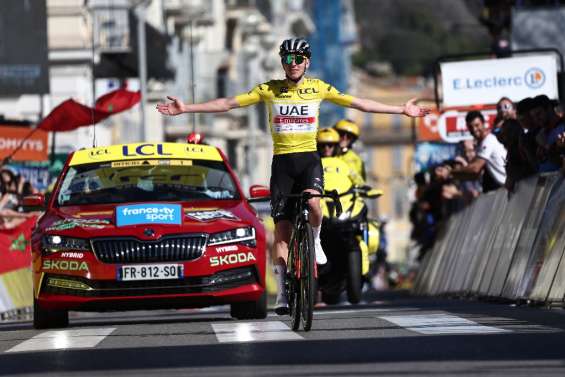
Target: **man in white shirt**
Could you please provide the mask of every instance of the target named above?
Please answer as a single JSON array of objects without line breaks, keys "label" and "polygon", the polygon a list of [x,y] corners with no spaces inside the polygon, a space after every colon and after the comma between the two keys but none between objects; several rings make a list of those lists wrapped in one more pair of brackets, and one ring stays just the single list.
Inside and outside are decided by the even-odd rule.
[{"label": "man in white shirt", "polygon": [[457,168],[451,171],[454,178],[463,179],[477,179],[483,172],[482,183],[484,192],[492,191],[504,186],[506,179],[506,174],[505,167],[507,151],[494,135],[488,129],[483,116],[479,111],[472,111],[466,114],[466,124],[469,131],[477,142],[477,156],[466,166]]}]

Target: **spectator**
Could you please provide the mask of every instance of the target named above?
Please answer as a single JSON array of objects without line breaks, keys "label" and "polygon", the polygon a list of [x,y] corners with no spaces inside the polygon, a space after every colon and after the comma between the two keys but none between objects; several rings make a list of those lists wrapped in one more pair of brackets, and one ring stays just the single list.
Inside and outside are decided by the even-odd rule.
[{"label": "spectator", "polygon": [[[465,167],[472,161],[476,158],[476,154],[475,139],[470,139],[468,140],[464,140],[459,143],[460,155],[455,157],[455,161],[460,162],[460,167]],[[479,178],[472,180],[465,180],[460,183],[460,189],[462,192],[464,201],[467,205],[475,198],[479,196],[482,191],[482,186]],[[453,167],[457,169],[457,166]]]},{"label": "spectator", "polygon": [[507,178],[505,185],[509,191],[513,191],[517,181],[530,176],[537,172],[537,168],[535,164],[531,163],[522,147],[522,141],[525,135],[522,127],[518,121],[514,119],[509,119],[503,122],[502,130],[499,135],[499,139],[506,149],[507,150],[506,169]]},{"label": "spectator", "polygon": [[537,171],[538,161],[536,154],[537,150],[536,134],[539,130],[537,128],[531,117],[530,112],[533,106],[534,102],[533,98],[527,97],[519,102],[517,105],[517,118],[523,130],[520,141],[520,150],[530,166],[535,166]]},{"label": "spectator", "polygon": [[501,129],[503,122],[509,119],[516,119],[517,117],[516,107],[514,103],[507,97],[502,97],[498,102],[496,106],[497,114],[495,119],[494,124],[493,132],[498,135]]},{"label": "spectator", "polygon": [[11,229],[16,227],[26,220],[29,217],[35,215],[30,213],[29,214],[19,212],[23,195],[28,192],[32,192],[36,191],[31,186],[22,176],[18,176],[8,169],[2,169],[0,172],[0,229]]},{"label": "spectator", "polygon": [[466,116],[466,124],[471,134],[478,143],[478,147],[477,156],[466,166],[457,168],[452,171],[453,177],[463,180],[474,179],[478,179],[482,172],[482,188],[485,193],[503,186],[506,180],[505,163],[507,153],[505,148],[489,130],[486,126],[484,116],[478,111],[471,111]]},{"label": "spectator", "polygon": [[538,161],[538,172],[549,172],[559,170],[561,163],[557,143],[559,135],[565,132],[565,122],[558,116],[550,99],[545,95],[540,95],[535,97],[530,113],[533,123],[538,130],[536,134],[537,149],[536,154]]},{"label": "spectator", "polygon": [[465,207],[465,200],[463,191],[461,189],[461,183],[458,181],[453,179],[451,173],[453,169],[463,167],[463,162],[456,160],[447,160],[442,163],[447,172],[442,189],[442,202],[445,217],[448,217]]},{"label": "spectator", "polygon": [[420,246],[419,251],[419,259],[423,256],[427,250],[431,249],[434,243],[436,230],[436,225],[434,217],[431,210],[431,205],[423,198],[427,194],[428,188],[431,182],[432,176],[429,171],[422,171],[415,174],[414,179],[417,185],[416,192],[416,200],[412,205],[409,214],[410,220],[412,224],[411,238]]}]

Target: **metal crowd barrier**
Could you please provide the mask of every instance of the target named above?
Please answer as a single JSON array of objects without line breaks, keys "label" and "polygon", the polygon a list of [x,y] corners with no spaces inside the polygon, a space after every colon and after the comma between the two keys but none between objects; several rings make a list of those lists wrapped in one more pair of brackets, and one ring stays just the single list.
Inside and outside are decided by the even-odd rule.
[{"label": "metal crowd barrier", "polygon": [[523,300],[548,304],[560,304],[564,302],[565,294],[565,193],[564,177],[561,172],[536,176],[518,182],[516,189],[511,195],[504,188],[481,196],[468,207],[451,217],[439,235],[433,248],[424,258],[413,289],[416,294],[431,295],[472,296],[482,298],[518,301]]}]

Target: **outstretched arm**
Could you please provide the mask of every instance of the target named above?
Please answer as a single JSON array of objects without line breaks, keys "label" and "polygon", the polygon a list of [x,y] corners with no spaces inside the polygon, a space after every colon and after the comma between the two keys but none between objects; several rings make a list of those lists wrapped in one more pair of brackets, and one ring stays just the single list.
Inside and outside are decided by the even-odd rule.
[{"label": "outstretched arm", "polygon": [[354,98],[350,105],[351,108],[354,108],[365,112],[376,113],[403,114],[412,117],[421,117],[427,115],[430,111],[430,109],[419,106],[415,104],[416,98],[411,99],[402,106],[389,105],[365,98]]},{"label": "outstretched arm", "polygon": [[166,103],[158,103],[156,107],[159,112],[163,114],[172,116],[184,113],[211,113],[226,112],[232,109],[241,107],[234,97],[226,98],[220,98],[197,104],[185,104],[177,98],[172,96],[166,96],[172,102]]},{"label": "outstretched arm", "polygon": [[451,174],[454,178],[462,180],[474,180],[479,178],[481,173],[486,167],[486,160],[481,158],[477,157],[466,166],[455,168],[451,171]]}]

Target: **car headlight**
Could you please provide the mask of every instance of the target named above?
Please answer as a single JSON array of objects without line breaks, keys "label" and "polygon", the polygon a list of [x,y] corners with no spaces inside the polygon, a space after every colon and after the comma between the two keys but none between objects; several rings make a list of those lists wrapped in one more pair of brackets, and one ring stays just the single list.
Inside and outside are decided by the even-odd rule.
[{"label": "car headlight", "polygon": [[253,227],[248,227],[244,228],[237,228],[222,232],[218,233],[211,234],[208,241],[209,246],[215,245],[219,245],[231,243],[242,243],[248,246],[254,247],[256,245],[255,230]]},{"label": "car headlight", "polygon": [[85,239],[68,237],[56,235],[48,235],[43,237],[42,242],[42,247],[44,251],[49,252],[56,252],[64,250],[75,251],[89,251],[91,250],[89,241]]}]

